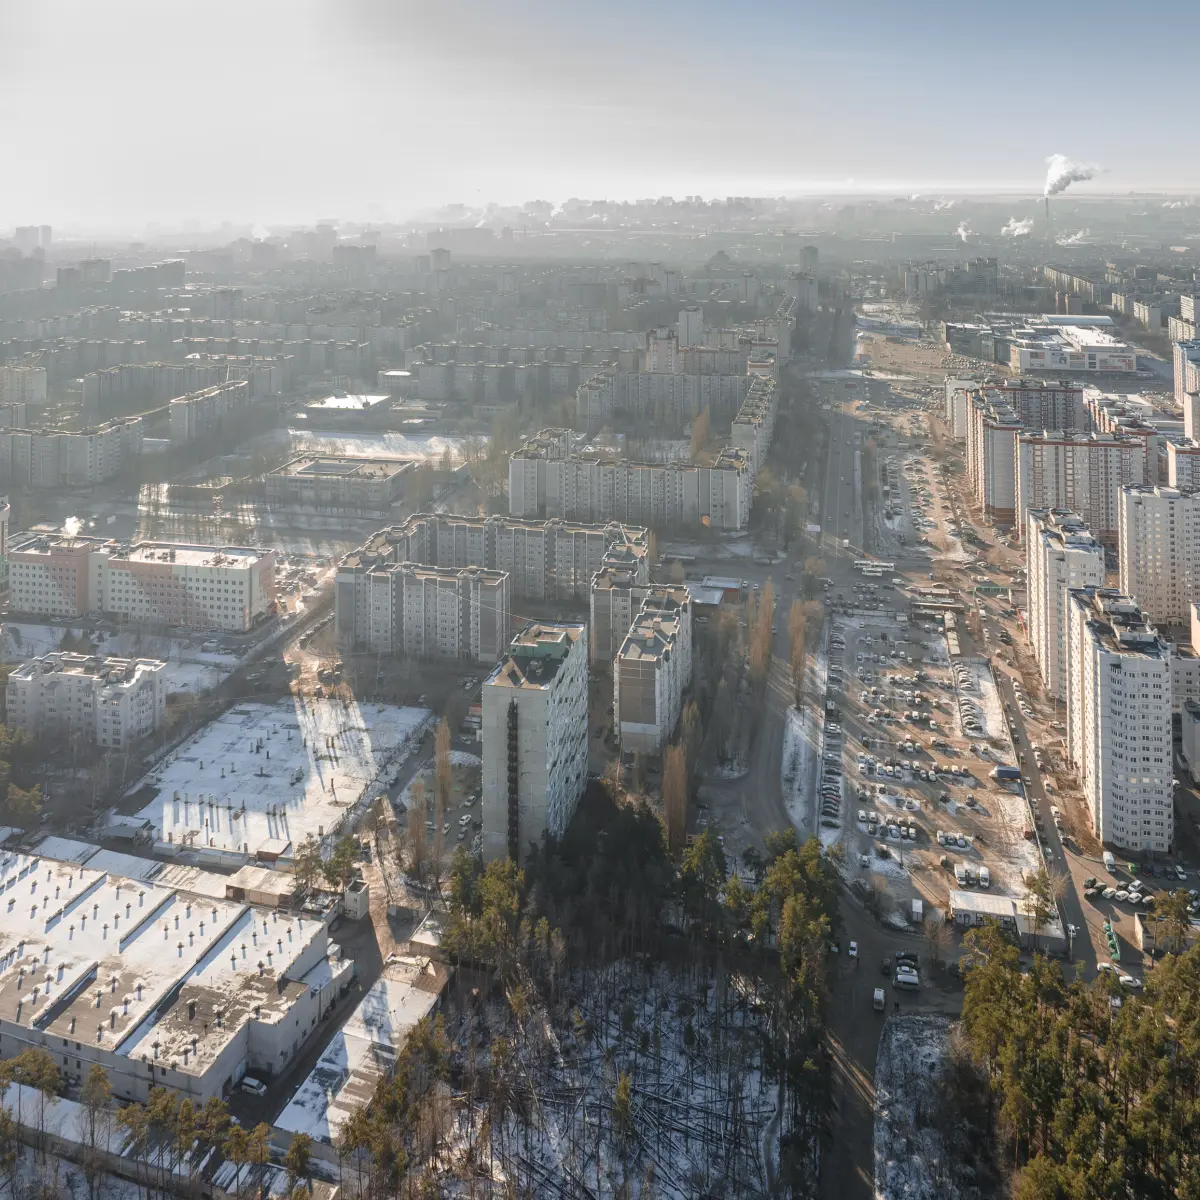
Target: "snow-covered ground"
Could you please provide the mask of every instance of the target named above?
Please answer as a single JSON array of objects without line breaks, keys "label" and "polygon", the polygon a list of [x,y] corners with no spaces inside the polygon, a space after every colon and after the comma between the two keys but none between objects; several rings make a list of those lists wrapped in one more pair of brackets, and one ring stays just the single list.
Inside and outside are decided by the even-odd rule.
[{"label": "snow-covered ground", "polygon": [[789,706],[785,721],[781,774],[781,787],[788,816],[800,837],[805,837],[812,831],[813,815],[812,811],[813,795],[812,767],[819,731],[813,728],[814,721],[808,709],[801,711]]},{"label": "snow-covered ground", "polygon": [[275,704],[244,704],[221,715],[161,762],[131,790],[131,794],[148,785],[157,788],[157,796],[136,815],[151,820],[156,838],[167,847],[192,846],[253,856],[261,850],[286,857],[310,834],[329,837],[359,800],[381,789],[380,771],[409,750],[430,719],[428,710],[291,697]]},{"label": "snow-covered ground", "polygon": [[875,1070],[874,1187],[876,1200],[958,1200],[961,1194],[944,1169],[945,1148],[940,1134],[928,1117],[938,1106],[941,1069],[948,1056],[950,1019],[939,1014],[902,1014],[887,1019],[881,1036]]}]

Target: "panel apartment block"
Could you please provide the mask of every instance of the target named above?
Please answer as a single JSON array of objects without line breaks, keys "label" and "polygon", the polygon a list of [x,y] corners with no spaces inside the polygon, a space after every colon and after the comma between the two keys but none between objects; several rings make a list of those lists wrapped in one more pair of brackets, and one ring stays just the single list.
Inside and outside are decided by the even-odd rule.
[{"label": "panel apartment block", "polygon": [[160,542],[125,544],[94,538],[27,535],[10,543],[10,607],[13,611],[47,616],[76,617],[102,611],[136,624],[246,632],[276,611],[275,577],[276,551],[242,547],[219,547]]},{"label": "panel apartment block", "polygon": [[165,722],[167,685],[166,662],[153,659],[129,659],[56,652],[23,663],[9,674],[6,691],[6,724],[25,730],[32,736],[55,735],[108,749],[123,749],[161,729]]},{"label": "panel apartment block", "polygon": [[1143,439],[1105,434],[1074,435],[1067,432],[1021,432],[1016,441],[1016,487],[1018,516],[1023,526],[1029,509],[1066,509],[1078,513],[1096,537],[1106,544],[1116,543],[1118,520],[1118,491],[1123,485],[1147,483],[1147,448]]},{"label": "panel apartment block", "polygon": [[1191,603],[1200,593],[1200,492],[1169,487],[1127,486],[1118,490],[1118,548],[1121,591],[1134,599],[1148,619],[1159,624],[1188,624]]},{"label": "panel apartment block", "polygon": [[486,680],[481,691],[483,751],[482,786],[483,856],[488,860],[507,855],[520,860],[545,832],[560,837],[565,831],[588,779],[588,671],[587,630],[583,624],[538,623],[527,626],[511,643],[507,657]]},{"label": "panel apartment block", "polygon": [[1069,763],[1077,773],[1095,836],[1102,843],[1124,851],[1166,853],[1173,841],[1172,695],[1170,651],[1133,600],[1115,589],[1089,588],[1069,592],[1067,611],[1067,738]]},{"label": "panel apartment block", "polygon": [[1068,511],[1031,509],[1027,514],[1026,549],[1028,590],[1029,638],[1047,693],[1057,700],[1066,699],[1066,601],[1069,590],[1093,586],[1103,586],[1105,578],[1105,550],[1077,514]]}]

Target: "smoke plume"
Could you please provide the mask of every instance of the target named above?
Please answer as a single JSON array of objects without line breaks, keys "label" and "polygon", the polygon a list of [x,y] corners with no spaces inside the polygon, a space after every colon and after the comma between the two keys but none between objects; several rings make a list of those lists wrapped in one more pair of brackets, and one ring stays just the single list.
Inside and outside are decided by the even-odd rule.
[{"label": "smoke plume", "polygon": [[933,212],[941,211],[953,208],[957,202],[952,199],[940,199],[933,205]]},{"label": "smoke plume", "polygon": [[1047,158],[1047,174],[1044,186],[1044,195],[1047,197],[1059,194],[1073,183],[1092,179],[1100,169],[1097,165],[1077,162],[1062,154],[1054,154]]},{"label": "smoke plume", "polygon": [[1012,216],[1000,231],[1002,236],[1012,238],[1028,236],[1032,232],[1034,223],[1031,217],[1020,220]]},{"label": "smoke plume", "polygon": [[79,536],[83,528],[83,524],[82,520],[74,516],[69,516],[65,521],[62,532],[66,538],[73,539]]},{"label": "smoke plume", "polygon": [[1059,240],[1057,244],[1064,245],[1075,245],[1080,244],[1087,238],[1091,231],[1087,228],[1083,228],[1072,234]]},{"label": "smoke plume", "polygon": [[965,243],[974,234],[966,220],[959,223],[955,233]]}]

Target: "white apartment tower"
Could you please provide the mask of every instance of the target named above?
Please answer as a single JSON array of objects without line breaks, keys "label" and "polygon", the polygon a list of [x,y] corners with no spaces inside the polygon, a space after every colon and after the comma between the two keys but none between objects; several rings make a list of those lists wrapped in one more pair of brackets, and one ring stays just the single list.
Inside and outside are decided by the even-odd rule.
[{"label": "white apartment tower", "polygon": [[629,750],[657,755],[672,736],[682,709],[682,697],[692,678],[692,603],[686,589],[653,589],[643,602],[614,659],[614,719],[623,752]]},{"label": "white apartment tower", "polygon": [[1077,514],[1061,510],[1029,510],[1026,532],[1029,638],[1047,693],[1057,700],[1066,699],[1066,606],[1068,593],[1074,589],[1103,586],[1105,577],[1104,549]]},{"label": "white apartment tower", "polygon": [[1123,851],[1167,853],[1173,841],[1172,703],[1170,650],[1133,601],[1116,589],[1088,588],[1069,592],[1067,607],[1067,737],[1069,762],[1078,775],[1095,835],[1100,842]]},{"label": "white apartment tower", "polygon": [[1171,487],[1127,486],[1118,491],[1120,590],[1135,599],[1148,619],[1160,624],[1182,624],[1190,621],[1190,604],[1200,593],[1200,492]]},{"label": "white apartment tower", "polygon": [[508,856],[519,860],[546,831],[556,837],[564,834],[588,779],[588,656],[585,624],[532,623],[512,640],[507,658],[491,673],[482,688],[483,767],[482,772],[483,858]]}]

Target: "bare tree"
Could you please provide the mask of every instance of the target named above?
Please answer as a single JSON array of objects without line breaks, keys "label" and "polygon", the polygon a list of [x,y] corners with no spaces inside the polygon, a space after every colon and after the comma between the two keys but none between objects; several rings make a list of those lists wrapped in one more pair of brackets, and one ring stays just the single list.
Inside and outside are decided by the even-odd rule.
[{"label": "bare tree", "polygon": [[709,439],[710,421],[709,409],[705,407],[693,422],[690,445],[690,453],[692,462],[697,463],[706,447]]},{"label": "bare tree", "polygon": [[438,726],[435,744],[434,812],[434,829],[432,863],[434,879],[440,882],[444,850],[444,828],[445,814],[452,801],[453,774],[451,758],[451,741],[449,723],[444,716]]},{"label": "bare tree", "polygon": [[677,859],[682,855],[686,842],[687,802],[687,768],[682,745],[669,745],[664,753],[663,781],[664,817],[666,827],[668,846],[673,857]]},{"label": "bare tree", "polygon": [[951,944],[950,930],[943,915],[939,912],[932,912],[925,923],[925,936],[931,962],[935,964],[941,962]]},{"label": "bare tree", "polygon": [[419,880],[423,880],[428,863],[428,846],[425,823],[426,819],[427,803],[424,783],[422,779],[418,778],[412,782],[410,789],[410,800],[407,814],[408,868],[411,874]]}]

